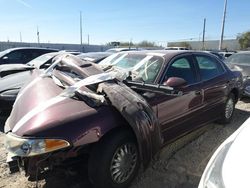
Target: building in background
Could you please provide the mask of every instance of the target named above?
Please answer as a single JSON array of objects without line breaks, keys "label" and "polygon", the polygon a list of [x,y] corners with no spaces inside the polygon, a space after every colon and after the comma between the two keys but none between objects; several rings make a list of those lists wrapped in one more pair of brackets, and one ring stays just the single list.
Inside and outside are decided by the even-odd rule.
[{"label": "building in background", "polygon": [[[181,42],[168,42],[168,46],[182,46],[184,44],[188,44],[190,49],[197,50],[201,50],[202,48],[202,41],[183,41]],[[223,40],[223,50],[229,50],[227,51],[234,50],[240,50],[240,46],[238,40],[234,39]],[[205,50],[218,50],[219,42],[219,40],[207,40],[209,41],[205,41],[205,45],[204,46]]]},{"label": "building in background", "polygon": [[105,51],[108,49],[113,47],[114,46],[96,45],[92,45],[82,44],[84,45],[76,44],[69,44],[51,43],[34,43],[16,42],[0,42],[0,51],[2,51],[10,48],[21,47],[36,47],[51,48],[61,50],[76,50],[82,52],[90,52]]}]

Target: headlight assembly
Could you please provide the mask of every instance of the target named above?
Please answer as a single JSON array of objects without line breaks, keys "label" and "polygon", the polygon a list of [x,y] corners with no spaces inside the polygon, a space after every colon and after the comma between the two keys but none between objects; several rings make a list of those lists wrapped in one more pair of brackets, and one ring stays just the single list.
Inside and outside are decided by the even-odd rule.
[{"label": "headlight assembly", "polygon": [[14,135],[10,133],[8,133],[5,138],[5,148],[11,153],[15,155],[23,157],[27,157],[31,156],[38,155],[54,151],[65,148],[70,146],[70,145],[67,141],[59,139],[37,139],[21,138]]}]

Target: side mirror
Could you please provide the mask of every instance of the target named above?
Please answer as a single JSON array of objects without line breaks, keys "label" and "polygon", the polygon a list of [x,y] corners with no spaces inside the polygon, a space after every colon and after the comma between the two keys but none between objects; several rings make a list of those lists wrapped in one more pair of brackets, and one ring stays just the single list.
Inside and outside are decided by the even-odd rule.
[{"label": "side mirror", "polygon": [[7,62],[9,58],[7,57],[9,56],[5,56],[1,59],[5,62]]},{"label": "side mirror", "polygon": [[162,84],[170,87],[178,87],[185,86],[187,83],[187,81],[182,78],[178,77],[169,77],[171,78],[167,78],[169,79]]}]

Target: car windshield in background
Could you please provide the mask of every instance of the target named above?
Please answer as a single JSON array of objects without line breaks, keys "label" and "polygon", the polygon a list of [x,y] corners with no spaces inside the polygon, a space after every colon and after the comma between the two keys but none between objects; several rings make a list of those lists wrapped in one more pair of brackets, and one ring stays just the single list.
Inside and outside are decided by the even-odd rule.
[{"label": "car windshield in background", "polygon": [[45,63],[55,55],[53,54],[47,54],[40,56],[34,59],[27,63],[28,65],[33,66],[37,68],[38,68],[43,64]]},{"label": "car windshield in background", "polygon": [[227,58],[226,62],[228,63],[235,64],[250,65],[250,52],[249,54],[237,53],[239,54],[234,54]]}]

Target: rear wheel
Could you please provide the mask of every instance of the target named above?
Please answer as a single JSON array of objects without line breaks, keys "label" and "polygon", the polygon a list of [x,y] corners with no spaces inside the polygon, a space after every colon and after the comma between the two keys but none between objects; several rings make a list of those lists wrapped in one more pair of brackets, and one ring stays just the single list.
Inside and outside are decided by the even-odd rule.
[{"label": "rear wheel", "polygon": [[220,118],[219,123],[226,124],[231,122],[235,108],[235,104],[236,102],[235,97],[233,93],[230,93],[230,94],[227,99],[225,104],[221,119]]},{"label": "rear wheel", "polygon": [[95,146],[90,156],[88,167],[89,176],[90,180],[94,187],[101,188],[123,188],[128,187],[136,175],[138,171],[139,167],[139,154],[137,145],[135,139],[129,131],[120,131],[107,137]]}]

